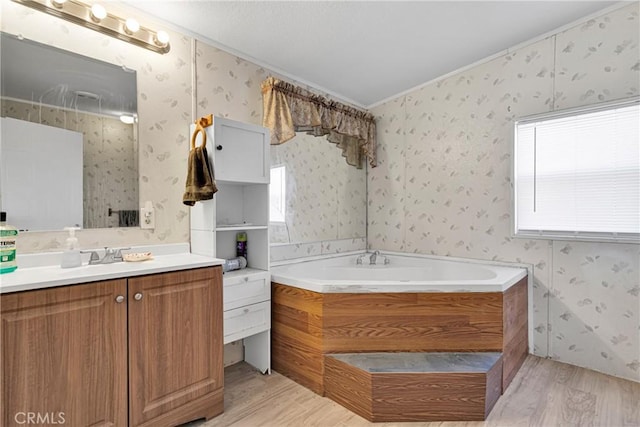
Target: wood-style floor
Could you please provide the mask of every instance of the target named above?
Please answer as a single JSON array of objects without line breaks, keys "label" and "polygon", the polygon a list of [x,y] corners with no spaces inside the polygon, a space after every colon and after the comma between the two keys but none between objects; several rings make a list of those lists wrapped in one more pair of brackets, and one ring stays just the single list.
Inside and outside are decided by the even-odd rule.
[{"label": "wood-style floor", "polygon": [[276,372],[269,376],[264,376],[243,362],[225,369],[225,413],[207,422],[201,421],[187,424],[191,427],[248,426],[294,426],[348,427],[375,426],[443,426],[502,426],[506,427],[529,426],[613,426],[640,427],[640,383],[631,382],[577,367],[529,355],[505,394],[500,398],[485,422],[399,423],[371,423],[330,400],[319,396]]}]

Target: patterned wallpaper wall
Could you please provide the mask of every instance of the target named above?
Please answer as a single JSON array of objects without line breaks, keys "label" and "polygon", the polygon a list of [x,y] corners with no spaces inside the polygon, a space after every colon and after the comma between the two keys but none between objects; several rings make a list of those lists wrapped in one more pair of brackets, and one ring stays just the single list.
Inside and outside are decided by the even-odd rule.
[{"label": "patterned wallpaper wall", "polygon": [[[268,74],[278,75],[228,53],[171,31],[171,51],[165,55],[160,55],[50,16],[7,0],[0,0],[2,11],[1,27],[3,31],[88,56],[137,70],[138,83],[140,203],[150,199],[156,208],[156,227],[154,231],[129,228],[84,230],[77,234],[82,248],[189,242],[189,210],[181,203],[190,137],[188,130],[192,118],[212,114],[259,125],[262,119],[261,82]],[[310,222],[294,212],[302,208],[299,202],[291,202],[291,222],[288,227],[294,239],[328,240],[326,230],[332,230],[336,237],[365,237],[365,197],[366,179],[364,170],[357,171],[342,161],[339,171],[332,176],[333,182],[311,181],[292,175],[290,181],[297,182],[296,193],[299,198],[314,201],[331,190],[335,214],[325,215],[326,223],[316,218]],[[19,254],[63,249],[66,232],[35,233],[22,233],[18,240]],[[298,159],[316,157],[329,153],[337,161],[341,152],[323,138],[312,138],[306,146],[310,151],[303,153]],[[142,25],[158,27],[136,11],[136,16]],[[195,76],[197,99],[193,99],[192,80]],[[117,13],[119,7],[126,11],[122,5],[110,4],[110,9]],[[301,163],[295,166],[292,162],[291,170],[304,170]],[[283,159],[295,161],[291,155],[282,155]],[[345,203],[335,203],[345,197]],[[280,152],[293,150],[285,147]]]},{"label": "patterned wallpaper wall", "polygon": [[[312,242],[366,236],[366,172],[347,165],[338,148],[324,137],[318,138],[299,132],[295,138],[280,146],[271,146],[271,164],[286,167],[286,225],[272,225],[271,241],[275,243]],[[197,117],[211,113],[215,115],[254,124],[262,124],[262,99],[260,85],[267,75],[277,75],[254,64],[231,55],[224,51],[197,41],[196,58],[197,92],[198,96]]]},{"label": "patterned wallpaper wall", "polygon": [[117,210],[137,210],[139,201],[138,186],[138,146],[134,134],[134,127],[123,123],[117,118],[61,109],[59,108],[3,99],[1,105],[1,116],[9,117],[80,132],[83,134],[83,228],[118,227],[118,214],[108,215],[108,207]]},{"label": "patterned wallpaper wall", "polygon": [[[2,9],[1,27],[3,31],[118,65],[122,65],[137,71],[139,134],[139,201],[152,200],[156,210],[156,230],[142,230],[138,228],[95,229],[79,231],[78,238],[82,248],[189,242],[189,217],[187,207],[181,204],[189,142],[188,128],[192,115],[191,90],[191,39],[170,31],[171,51],[165,55],[160,55],[6,0],[0,0]],[[18,239],[18,252],[23,253],[62,250],[66,233],[62,232],[33,232],[21,234]],[[143,16],[135,15],[142,25],[152,25]],[[109,8],[118,13],[118,5],[110,3]]]},{"label": "patterned wallpaper wall", "polygon": [[639,95],[640,61],[638,3],[625,7],[421,88],[373,109],[378,121],[379,149],[379,167],[369,171],[368,216],[368,246],[372,248],[533,264],[534,353],[640,382],[640,245],[627,244],[572,242],[511,238],[510,228],[512,211],[511,198],[512,125],[515,118],[531,114]]}]

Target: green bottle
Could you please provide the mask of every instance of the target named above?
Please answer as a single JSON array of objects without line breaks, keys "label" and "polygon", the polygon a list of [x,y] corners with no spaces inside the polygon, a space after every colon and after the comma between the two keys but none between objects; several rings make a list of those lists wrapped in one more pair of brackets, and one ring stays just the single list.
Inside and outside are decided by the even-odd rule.
[{"label": "green bottle", "polygon": [[18,231],[15,227],[6,224],[6,212],[0,212],[0,274],[8,273],[17,269],[16,250],[16,242]]}]

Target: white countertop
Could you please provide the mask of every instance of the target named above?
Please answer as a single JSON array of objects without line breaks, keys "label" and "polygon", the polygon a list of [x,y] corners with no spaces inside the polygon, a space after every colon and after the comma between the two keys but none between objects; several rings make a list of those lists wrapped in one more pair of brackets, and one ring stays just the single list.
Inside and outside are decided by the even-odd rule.
[{"label": "white countertop", "polygon": [[[154,259],[140,262],[122,262],[100,265],[87,265],[85,258],[82,267],[70,268],[62,268],[58,265],[31,266],[24,268],[20,267],[13,272],[0,275],[0,293],[5,293],[38,289],[128,277],[213,266],[222,265],[225,260],[192,254],[188,252],[169,253],[165,248],[159,248],[157,252],[151,249]],[[149,252],[150,247],[145,247]],[[55,253],[51,258],[55,258]]]}]

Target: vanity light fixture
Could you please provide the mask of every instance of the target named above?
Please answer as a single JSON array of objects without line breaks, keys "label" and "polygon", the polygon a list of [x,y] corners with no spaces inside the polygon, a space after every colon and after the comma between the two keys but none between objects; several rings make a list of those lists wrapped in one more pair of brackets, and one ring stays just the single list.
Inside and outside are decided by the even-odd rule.
[{"label": "vanity light fixture", "polygon": [[161,54],[165,54],[170,51],[169,36],[165,31],[155,31],[142,26],[133,18],[125,19],[107,12],[105,8],[98,4],[89,5],[78,0],[11,0],[17,3],[24,5],[97,31]]}]

